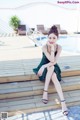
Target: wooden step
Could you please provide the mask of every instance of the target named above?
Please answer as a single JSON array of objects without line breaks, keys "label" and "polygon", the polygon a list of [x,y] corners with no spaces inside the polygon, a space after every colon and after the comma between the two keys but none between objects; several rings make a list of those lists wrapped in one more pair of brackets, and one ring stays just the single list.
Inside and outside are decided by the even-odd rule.
[{"label": "wooden step", "polygon": [[[34,95],[29,97],[25,97],[19,98],[8,99],[0,100],[0,112],[8,112],[9,116],[11,116],[20,114],[24,113],[23,114],[35,112],[41,111],[54,109],[59,108],[61,108],[60,103],[55,102],[60,100],[59,99],[59,98],[57,94],[55,93],[53,94],[49,94],[49,99],[48,104],[41,103],[43,102],[41,101],[42,95],[40,95],[34,96]],[[68,108],[70,106],[76,105],[80,105],[80,90],[74,90],[76,91],[72,91],[64,92],[64,94]]]},{"label": "wooden step", "polygon": [[[34,95],[33,96],[42,94],[43,92],[44,84],[45,83],[38,80],[35,81],[31,81],[21,82],[8,83],[0,84],[0,99],[14,98],[19,97],[30,96]],[[79,90],[80,88],[80,76],[76,76],[72,77],[67,77],[63,78],[63,81],[62,79],[61,84],[63,91],[64,91]],[[49,92],[50,93],[55,93],[56,91],[53,85],[53,83],[50,83]]]},{"label": "wooden step", "polygon": [[[1,61],[0,64],[0,83],[10,82],[21,81],[33,80],[37,80],[39,78],[34,74],[32,69],[38,66],[39,63],[41,59],[39,58],[34,58],[32,59],[25,59],[21,60],[9,61]],[[61,69],[62,73],[62,77],[72,76],[79,75],[80,75],[80,56],[63,56],[62,58],[61,56],[58,62],[59,65]]]}]

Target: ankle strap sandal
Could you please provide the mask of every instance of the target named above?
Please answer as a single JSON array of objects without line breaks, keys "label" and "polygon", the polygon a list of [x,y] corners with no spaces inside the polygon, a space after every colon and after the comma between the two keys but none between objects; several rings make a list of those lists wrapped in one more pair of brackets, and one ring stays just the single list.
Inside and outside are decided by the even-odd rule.
[{"label": "ankle strap sandal", "polygon": [[67,100],[61,100],[61,102],[65,102]]}]

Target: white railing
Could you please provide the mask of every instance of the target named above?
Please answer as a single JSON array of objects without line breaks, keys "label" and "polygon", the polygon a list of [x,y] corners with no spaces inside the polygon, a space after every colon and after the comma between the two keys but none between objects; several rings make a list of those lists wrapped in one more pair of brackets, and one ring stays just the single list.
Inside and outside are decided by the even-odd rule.
[{"label": "white railing", "polygon": [[12,33],[13,31],[13,29],[9,26],[7,22],[1,19],[0,20],[0,33]]},{"label": "white railing", "polygon": [[[42,46],[41,42],[40,42],[42,36],[45,36],[41,33],[43,32],[30,30],[28,34],[27,32],[29,38],[34,42],[36,46]],[[39,38],[40,40],[38,42],[37,38]]]}]

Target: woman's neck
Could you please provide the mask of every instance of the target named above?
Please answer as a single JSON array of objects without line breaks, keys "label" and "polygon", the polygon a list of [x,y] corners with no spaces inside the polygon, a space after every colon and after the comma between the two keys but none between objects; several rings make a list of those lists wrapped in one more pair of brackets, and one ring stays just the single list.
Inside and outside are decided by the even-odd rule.
[{"label": "woman's neck", "polygon": [[[47,49],[50,54],[51,52],[51,46],[47,45]],[[56,43],[54,46],[54,51],[56,51]]]},{"label": "woman's neck", "polygon": [[48,45],[47,49],[50,54],[51,52],[51,47]]}]

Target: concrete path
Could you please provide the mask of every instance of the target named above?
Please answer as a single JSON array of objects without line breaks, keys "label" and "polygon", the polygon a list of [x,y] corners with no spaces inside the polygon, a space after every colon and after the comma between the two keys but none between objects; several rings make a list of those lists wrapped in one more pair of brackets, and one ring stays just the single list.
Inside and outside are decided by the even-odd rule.
[{"label": "concrete path", "polygon": [[[40,58],[42,53],[41,47],[34,47],[34,42],[26,36],[16,36],[18,37],[14,36],[16,37],[0,37],[0,61],[15,60],[29,59],[36,58]],[[70,56],[75,55],[80,55],[80,53],[75,53],[64,51],[62,49],[61,56],[67,56],[72,55]]]}]

